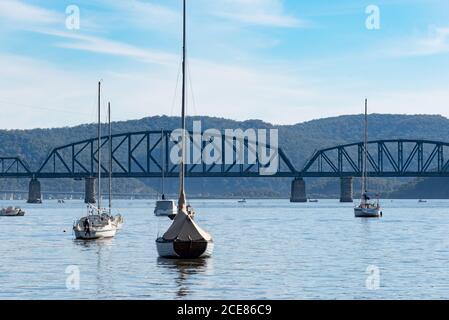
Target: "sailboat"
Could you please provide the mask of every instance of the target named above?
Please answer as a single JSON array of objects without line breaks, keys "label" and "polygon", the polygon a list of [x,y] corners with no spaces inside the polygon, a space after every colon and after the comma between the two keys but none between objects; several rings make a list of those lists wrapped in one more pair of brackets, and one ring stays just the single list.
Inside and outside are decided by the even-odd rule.
[{"label": "sailboat", "polygon": [[180,172],[179,177],[180,188],[178,206],[178,212],[172,224],[162,237],[157,238],[156,243],[159,256],[163,258],[186,259],[206,258],[212,255],[214,243],[211,235],[204,230],[194,221],[193,212],[187,204],[185,188],[185,178],[186,136],[185,132],[186,126],[185,114],[186,100],[186,29],[186,0],[183,0],[183,50],[182,73],[182,136],[181,159],[179,167]]},{"label": "sailboat", "polygon": [[382,214],[379,200],[377,197],[376,201],[372,201],[368,194],[367,185],[368,180],[367,167],[367,157],[368,153],[367,149],[368,139],[368,101],[369,100],[365,99],[365,105],[364,138],[363,154],[362,167],[362,179],[361,200],[359,206],[354,208],[355,217],[368,218],[377,218],[382,216]]},{"label": "sailboat", "polygon": [[73,226],[73,229],[76,239],[89,240],[94,240],[98,239],[111,238],[115,236],[118,229],[118,221],[119,217],[112,217],[109,211],[102,208],[101,203],[102,198],[101,193],[101,81],[98,84],[98,208],[91,204],[90,203],[87,207],[88,214],[75,222]]},{"label": "sailboat", "polygon": [[166,199],[164,190],[165,170],[165,144],[164,133],[165,132],[161,131],[161,142],[162,146],[161,151],[162,164],[161,168],[162,178],[162,192],[161,199],[157,200],[155,209],[154,210],[154,214],[157,216],[162,216],[169,217],[173,219],[177,213],[177,207],[175,201]]}]

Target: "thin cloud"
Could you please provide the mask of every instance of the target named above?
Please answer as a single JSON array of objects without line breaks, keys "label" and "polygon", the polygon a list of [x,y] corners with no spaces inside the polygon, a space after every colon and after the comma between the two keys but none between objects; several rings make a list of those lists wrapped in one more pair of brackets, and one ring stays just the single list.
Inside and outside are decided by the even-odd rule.
[{"label": "thin cloud", "polygon": [[56,23],[62,21],[63,15],[50,10],[45,9],[40,7],[29,5],[17,0],[0,0],[0,17],[4,19],[9,21],[20,22],[24,24],[32,24],[30,23],[39,24],[49,24]]},{"label": "thin cloud", "polygon": [[247,24],[270,27],[291,28],[307,27],[308,23],[294,16],[286,14],[282,0],[222,0],[215,10],[215,15],[224,18]]},{"label": "thin cloud", "polygon": [[397,57],[420,56],[428,56],[433,55],[444,54],[449,53],[449,27],[444,27],[430,26],[427,36],[423,36],[411,38],[396,43],[387,53],[390,56]]},{"label": "thin cloud", "polygon": [[294,17],[289,16],[275,15],[264,13],[259,13],[254,13],[243,14],[235,13],[222,13],[218,15],[224,18],[235,20],[247,24],[257,25],[262,26],[266,26],[288,28],[294,28],[305,27],[309,24]]},{"label": "thin cloud", "polygon": [[105,54],[126,57],[138,60],[147,63],[151,63],[165,65],[171,65],[176,64],[177,56],[172,54],[154,50],[144,49],[125,43],[117,41],[114,41],[98,37],[68,32],[63,32],[51,30],[41,30],[38,32],[45,34],[70,40],[72,41],[55,44],[57,46],[62,48],[71,49],[92,52],[92,53]]}]

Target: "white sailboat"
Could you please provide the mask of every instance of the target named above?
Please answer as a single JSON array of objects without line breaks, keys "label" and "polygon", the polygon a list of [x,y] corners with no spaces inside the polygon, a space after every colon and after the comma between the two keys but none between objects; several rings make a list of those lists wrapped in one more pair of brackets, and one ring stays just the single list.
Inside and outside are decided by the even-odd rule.
[{"label": "white sailboat", "polygon": [[161,199],[157,200],[155,209],[154,210],[154,214],[157,216],[163,216],[173,218],[176,216],[178,210],[175,201],[166,199],[164,190],[165,170],[165,144],[164,133],[165,132],[161,131],[161,142],[162,146],[161,151],[162,164],[161,168],[162,178],[162,192]]},{"label": "white sailboat", "polygon": [[367,155],[368,133],[368,102],[365,98],[365,105],[364,138],[363,155],[362,164],[362,180],[361,199],[360,203],[354,210],[355,217],[366,218],[377,218],[382,216],[382,214],[379,200],[377,197],[376,201],[372,201],[368,195],[367,184],[368,180],[367,167]]},{"label": "white sailboat", "polygon": [[179,181],[180,179],[180,191],[178,205],[178,212],[172,224],[162,237],[157,238],[156,243],[159,256],[164,258],[187,259],[205,258],[212,255],[214,244],[212,237],[195,222],[193,218],[193,213],[187,204],[185,189],[185,176],[186,138],[185,134],[186,124],[185,116],[186,88],[185,84],[186,72],[186,0],[183,0],[183,51],[182,74],[182,127],[183,131],[181,153],[181,159],[179,168],[180,172]]},{"label": "white sailboat", "polygon": [[89,204],[87,208],[87,215],[74,222],[73,229],[76,239],[87,240],[94,240],[114,237],[118,229],[118,218],[111,216],[111,212],[101,207],[101,199],[102,201],[101,192],[101,82],[99,82],[98,87],[98,207]]}]

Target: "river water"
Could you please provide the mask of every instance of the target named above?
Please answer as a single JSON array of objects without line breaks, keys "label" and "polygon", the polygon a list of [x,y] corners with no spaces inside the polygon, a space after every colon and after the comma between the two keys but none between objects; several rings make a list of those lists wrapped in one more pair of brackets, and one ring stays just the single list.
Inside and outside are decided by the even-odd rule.
[{"label": "river water", "polygon": [[[383,200],[383,218],[368,220],[354,218],[352,204],[341,204],[336,200],[323,200],[318,203],[291,204],[286,200],[250,200],[245,204],[240,204],[235,200],[196,200],[190,201],[196,210],[198,223],[213,235],[215,242],[215,252],[211,259],[200,261],[175,261],[158,259],[155,244],[156,237],[168,228],[170,220],[153,216],[154,200],[116,200],[114,206],[126,219],[123,229],[111,240],[95,242],[74,242],[71,227],[74,220],[86,212],[83,202],[73,200],[62,204],[47,200],[43,205],[21,205],[26,211],[26,216],[12,218],[0,217],[0,299],[423,299],[449,299],[449,201],[435,199],[422,204],[415,200]],[[0,201],[0,206],[11,205],[12,201]]]}]

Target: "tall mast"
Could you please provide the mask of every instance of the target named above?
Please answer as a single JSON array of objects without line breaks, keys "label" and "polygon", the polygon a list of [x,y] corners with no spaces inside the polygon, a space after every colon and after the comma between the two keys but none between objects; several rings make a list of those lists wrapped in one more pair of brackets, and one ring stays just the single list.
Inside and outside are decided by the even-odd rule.
[{"label": "tall mast", "polygon": [[182,71],[182,115],[181,119],[182,123],[182,143],[181,152],[180,175],[180,192],[178,204],[178,209],[181,211],[186,211],[186,206],[185,183],[185,159],[186,151],[185,153],[186,141],[185,131],[186,127],[185,113],[186,95],[186,33],[186,0],[183,0],[183,48]]},{"label": "tall mast", "polygon": [[363,192],[367,194],[367,157],[368,131],[368,101],[369,100],[365,99],[365,109],[364,128],[364,162],[363,181]]},{"label": "tall mast", "polygon": [[161,141],[162,149],[161,147],[162,159],[161,169],[162,177],[162,200],[165,200],[164,186],[165,170],[165,142],[164,135],[164,131],[162,128],[161,133]]},{"label": "tall mast", "polygon": [[98,208],[100,211],[101,207],[101,80],[98,84]]},{"label": "tall mast", "polygon": [[111,105],[109,101],[108,106],[108,115],[109,135],[109,170],[108,168],[109,174],[109,214],[113,213],[112,212],[112,134],[111,115]]}]

